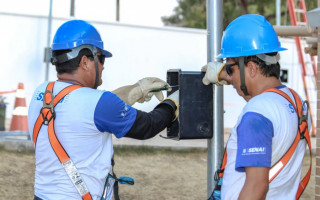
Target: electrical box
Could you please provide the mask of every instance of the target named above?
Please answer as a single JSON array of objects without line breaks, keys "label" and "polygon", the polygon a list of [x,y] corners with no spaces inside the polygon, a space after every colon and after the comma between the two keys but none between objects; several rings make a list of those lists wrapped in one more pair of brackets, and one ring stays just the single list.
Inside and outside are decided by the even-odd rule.
[{"label": "electrical box", "polygon": [[187,139],[205,139],[212,138],[213,134],[213,94],[212,85],[205,86],[202,82],[205,73],[201,72],[193,71],[182,71],[179,69],[172,69],[167,71],[167,82],[172,86],[178,86],[176,87],[172,87],[172,90],[167,92],[167,96],[168,96],[177,90],[179,90],[179,115],[178,119],[173,123],[171,127],[167,128],[167,138],[176,140]]}]

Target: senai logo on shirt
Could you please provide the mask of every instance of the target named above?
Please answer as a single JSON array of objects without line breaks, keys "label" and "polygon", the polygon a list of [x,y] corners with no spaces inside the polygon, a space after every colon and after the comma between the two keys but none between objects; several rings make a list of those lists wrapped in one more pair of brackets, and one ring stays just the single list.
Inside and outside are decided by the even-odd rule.
[{"label": "senai logo on shirt", "polygon": [[295,109],[292,104],[288,104],[289,109],[291,113],[295,113]]},{"label": "senai logo on shirt", "polygon": [[[37,94],[35,98],[35,100],[42,101],[43,101],[44,92],[41,92]],[[59,103],[62,103],[64,100],[66,96],[62,98]]]},{"label": "senai logo on shirt", "polygon": [[242,154],[242,155],[257,154],[265,154],[266,152],[266,151],[265,147],[254,147],[250,148],[247,148],[243,149]]},{"label": "senai logo on shirt", "polygon": [[126,103],[124,109],[121,113],[121,116],[124,117],[127,115],[127,111],[129,110],[127,105]]}]

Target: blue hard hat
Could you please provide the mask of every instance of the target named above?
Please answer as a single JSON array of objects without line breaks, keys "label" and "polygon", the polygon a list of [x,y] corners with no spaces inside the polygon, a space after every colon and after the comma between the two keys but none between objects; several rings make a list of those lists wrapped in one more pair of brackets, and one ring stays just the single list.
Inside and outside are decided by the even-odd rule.
[{"label": "blue hard hat", "polygon": [[216,58],[226,58],[246,56],[254,55],[263,54],[287,50],[287,49],[282,47],[278,39],[277,35],[272,26],[263,16],[255,14],[247,14],[239,17],[232,21],[227,27],[223,35],[222,39],[222,43],[220,53]]},{"label": "blue hard hat", "polygon": [[102,41],[99,33],[94,26],[87,22],[82,20],[72,20],[66,22],[58,28],[58,29],[54,37],[52,45],[52,51],[61,50],[73,49],[78,47],[82,45],[91,45],[96,48],[98,48],[105,57],[111,57],[112,55],[111,53],[103,49],[103,41]]}]

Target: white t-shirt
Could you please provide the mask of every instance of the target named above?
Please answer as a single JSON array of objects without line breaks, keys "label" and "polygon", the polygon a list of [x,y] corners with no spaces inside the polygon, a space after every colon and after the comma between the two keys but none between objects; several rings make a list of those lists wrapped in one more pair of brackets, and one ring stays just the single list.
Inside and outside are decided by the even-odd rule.
[{"label": "white t-shirt", "polygon": [[[112,139],[111,133],[120,139],[129,131],[135,120],[136,116],[136,110],[130,106],[126,104],[113,93],[84,87],[75,90],[68,94],[59,102],[55,108],[56,117],[54,121],[55,132],[58,139],[76,166],[91,194],[94,199],[100,199],[103,191],[106,178],[111,169],[111,159],[113,154]],[[35,151],[36,164],[35,179],[35,195],[43,199],[49,200],[82,199],[75,188],[58,159],[51,146],[48,137],[48,129],[46,125],[42,125],[37,140]],[[28,116],[31,139],[36,120],[40,113],[43,103],[43,95],[48,82],[40,85],[35,91],[30,103]],[[63,89],[72,84],[56,81],[53,90],[54,96]]]},{"label": "white t-shirt", "polygon": [[[292,144],[297,134],[298,122],[297,114],[289,101],[280,95],[272,92],[266,92],[252,98],[243,109],[239,117],[236,125],[232,130],[230,137],[227,143],[227,162],[224,172],[221,195],[222,199],[227,200],[231,200],[238,199],[240,193],[243,187],[246,178],[245,167],[250,167],[255,166],[271,168],[287,151]],[[266,199],[274,200],[295,199],[297,190],[300,180],[302,163],[306,148],[306,144],[305,140],[301,140],[298,145],[291,159],[278,175],[269,185],[269,190]],[[277,88],[288,94],[294,100],[293,96],[287,87],[281,86]]]}]

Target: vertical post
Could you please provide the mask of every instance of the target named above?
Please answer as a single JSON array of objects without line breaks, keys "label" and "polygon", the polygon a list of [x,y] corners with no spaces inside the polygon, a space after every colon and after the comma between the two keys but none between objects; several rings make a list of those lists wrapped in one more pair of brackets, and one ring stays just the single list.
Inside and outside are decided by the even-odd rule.
[{"label": "vertical post", "polygon": [[281,0],[276,0],[276,25],[279,26],[281,25]]},{"label": "vertical post", "polygon": [[[224,144],[223,133],[223,114],[224,110],[223,105],[223,86],[219,86],[213,85],[213,95],[214,100],[213,111],[214,117],[213,124],[214,130],[212,139],[208,139],[208,150],[207,161],[208,159],[207,168],[207,196],[209,197],[211,194],[215,184],[214,175],[215,171],[219,168],[222,160],[223,148]],[[216,57],[220,51],[221,44],[222,30],[223,6],[223,0],[207,0],[207,9],[206,7],[207,15],[207,61],[209,62],[214,61]]]},{"label": "vertical post", "polygon": [[[316,143],[316,160],[315,187],[315,198],[316,200],[320,200],[320,163],[320,117],[320,81],[319,83],[320,77],[320,27],[317,27],[317,39],[318,37],[317,46],[317,60],[318,58],[317,67],[317,79],[315,79],[319,81],[316,81],[317,85],[317,116]],[[320,0],[318,0],[318,7],[320,7]]]},{"label": "vertical post", "polygon": [[119,22],[120,20],[120,0],[116,0],[116,21]]},{"label": "vertical post", "polygon": [[71,0],[70,11],[70,16],[73,17],[75,16],[75,0]]},{"label": "vertical post", "polygon": [[45,50],[46,55],[47,55],[45,60],[46,64],[46,70],[45,77],[45,81],[48,81],[49,77],[49,62],[48,55],[49,55],[48,51],[50,46],[51,37],[51,33],[52,17],[52,1],[54,0],[50,0],[49,16],[48,19],[48,27],[47,44],[47,48]]},{"label": "vertical post", "polygon": [[[317,90],[317,115],[316,134],[316,160],[315,187],[315,198],[316,200],[320,200],[320,163],[320,117],[320,82],[318,81],[316,81],[317,85],[316,84]],[[317,80],[320,80],[320,27],[317,27],[317,39],[318,37],[317,46],[317,55],[318,60],[317,67]],[[320,0],[318,2],[318,6],[320,6]]]}]

